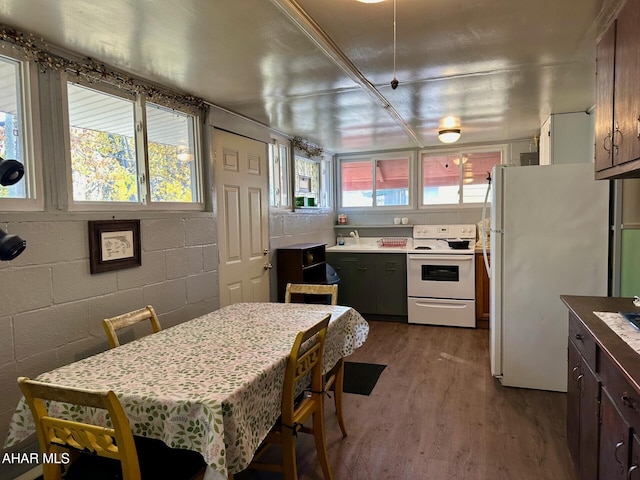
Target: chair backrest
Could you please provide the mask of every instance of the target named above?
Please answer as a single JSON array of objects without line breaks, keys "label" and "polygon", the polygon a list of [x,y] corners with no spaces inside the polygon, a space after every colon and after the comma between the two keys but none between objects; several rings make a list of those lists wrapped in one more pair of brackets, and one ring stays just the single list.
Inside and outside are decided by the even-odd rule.
[{"label": "chair backrest", "polygon": [[[31,410],[34,420],[41,451],[50,458],[59,453],[60,447],[78,452],[92,454],[120,461],[124,480],[140,480],[141,476],[137,453],[132,432],[127,418],[117,396],[111,391],[101,392],[67,387],[31,380],[25,377],[19,377],[18,383]],[[107,410],[113,427],[109,428],[97,425],[50,416],[47,401],[62,402]],[[44,480],[59,480],[61,476],[61,463],[45,462],[43,468]]]},{"label": "chair backrest", "polygon": [[331,314],[327,313],[323,318],[308,330],[299,332],[296,337],[288,358],[285,374],[282,397],[282,421],[284,425],[294,426],[299,420],[303,420],[306,418],[299,418],[298,413],[305,410],[307,401],[312,401],[307,396],[299,403],[295,405],[296,393],[296,385],[298,381],[307,375],[311,375],[311,388],[312,396],[321,396],[324,388],[323,365],[323,354],[326,333]]},{"label": "chair backrest", "polygon": [[296,284],[288,283],[286,287],[285,296],[285,303],[291,303],[291,298],[292,294],[319,295],[331,297],[331,305],[337,305],[338,289],[338,285],[336,284],[329,285],[323,284]]},{"label": "chair backrest", "polygon": [[106,333],[110,348],[114,348],[120,346],[120,343],[116,331],[145,320],[150,320],[151,326],[154,333],[161,331],[162,329],[155,311],[151,305],[146,306],[146,307],[111,318],[104,319],[102,323]]}]

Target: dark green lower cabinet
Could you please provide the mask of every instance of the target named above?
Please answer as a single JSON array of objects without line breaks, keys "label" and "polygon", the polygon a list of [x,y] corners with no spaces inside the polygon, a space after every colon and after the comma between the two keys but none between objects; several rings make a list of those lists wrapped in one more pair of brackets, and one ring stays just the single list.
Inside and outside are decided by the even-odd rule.
[{"label": "dark green lower cabinet", "polygon": [[406,263],[406,255],[399,253],[347,253],[327,252],[327,261],[336,271],[340,279],[338,291],[338,304],[352,307],[362,314],[368,314],[369,318],[374,319],[401,321],[406,322],[407,310]]}]

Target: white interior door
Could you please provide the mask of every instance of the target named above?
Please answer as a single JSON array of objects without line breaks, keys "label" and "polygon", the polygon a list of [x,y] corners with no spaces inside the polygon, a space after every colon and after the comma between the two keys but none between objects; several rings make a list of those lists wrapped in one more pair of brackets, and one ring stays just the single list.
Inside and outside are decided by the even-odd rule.
[{"label": "white interior door", "polygon": [[268,232],[268,199],[267,144],[219,130],[214,130],[216,194],[217,198],[218,231],[218,242],[220,261],[219,269],[220,307],[240,302],[268,302],[270,297],[269,293]]}]

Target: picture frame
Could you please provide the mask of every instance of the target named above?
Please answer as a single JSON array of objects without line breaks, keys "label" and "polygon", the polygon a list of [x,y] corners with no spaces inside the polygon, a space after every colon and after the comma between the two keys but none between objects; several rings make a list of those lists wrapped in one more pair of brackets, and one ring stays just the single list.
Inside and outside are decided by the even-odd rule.
[{"label": "picture frame", "polygon": [[89,248],[90,270],[91,274],[107,272],[132,267],[141,266],[140,220],[98,220],[88,222],[89,238]]}]

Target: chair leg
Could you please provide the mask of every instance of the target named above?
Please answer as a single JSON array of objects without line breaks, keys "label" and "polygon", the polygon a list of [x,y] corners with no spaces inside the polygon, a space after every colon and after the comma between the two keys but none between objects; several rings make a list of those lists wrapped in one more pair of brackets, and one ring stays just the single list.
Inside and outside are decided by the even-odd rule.
[{"label": "chair leg", "polygon": [[313,414],[313,433],[318,459],[322,469],[325,480],[333,480],[326,448],[325,432],[324,427],[324,420],[323,405],[321,404]]},{"label": "chair leg", "polygon": [[282,436],[282,457],[284,480],[298,480],[296,459],[295,442],[296,438],[291,430],[287,429],[283,429]]},{"label": "chair leg", "polygon": [[337,416],[340,428],[344,437],[348,436],[347,435],[346,426],[344,420],[342,404],[343,394],[344,372],[344,361],[342,356],[338,362],[334,386],[334,402]]},{"label": "chair leg", "polygon": [[42,468],[43,466],[43,478],[46,480],[61,480],[62,476],[61,467],[59,464],[51,463],[43,463]]}]

